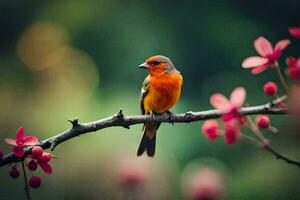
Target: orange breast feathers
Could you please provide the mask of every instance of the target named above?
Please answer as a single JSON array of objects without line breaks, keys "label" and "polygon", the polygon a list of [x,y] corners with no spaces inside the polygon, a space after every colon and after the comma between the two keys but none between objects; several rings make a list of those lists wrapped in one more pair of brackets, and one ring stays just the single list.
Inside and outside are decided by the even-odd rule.
[{"label": "orange breast feathers", "polygon": [[183,81],[182,76],[178,73],[171,73],[169,74],[165,73],[167,74],[163,74],[160,76],[150,76],[150,82],[149,91],[147,95],[145,96],[144,101],[144,105],[145,113],[148,114],[151,112],[159,113],[163,113],[170,109],[179,99],[181,94],[182,83]]}]

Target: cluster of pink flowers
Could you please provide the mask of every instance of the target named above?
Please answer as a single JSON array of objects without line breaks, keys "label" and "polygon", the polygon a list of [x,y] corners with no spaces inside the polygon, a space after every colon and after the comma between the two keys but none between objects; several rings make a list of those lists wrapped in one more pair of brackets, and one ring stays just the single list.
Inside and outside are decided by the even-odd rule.
[{"label": "cluster of pink flowers", "polygon": [[[42,147],[38,146],[40,144],[37,138],[33,136],[26,136],[24,127],[20,127],[16,133],[16,137],[15,139],[7,138],[4,140],[7,144],[13,145],[13,154],[17,157],[21,159],[21,162],[25,162],[27,167],[31,172],[31,174],[33,174],[32,172],[38,169],[38,165],[45,173],[50,174],[52,173],[52,168],[49,163],[53,156],[49,153],[45,152],[44,151]],[[36,188],[40,186],[41,184],[41,177],[36,175],[32,175],[29,180],[28,183],[32,188]],[[19,166],[19,162],[13,164],[9,173],[10,176],[15,179],[19,177],[20,175]],[[31,149],[31,153],[27,155],[24,149],[24,148],[29,146],[33,146]],[[3,154],[1,150],[1,159]],[[27,162],[28,158],[30,160]]]},{"label": "cluster of pink flowers", "polygon": [[[244,117],[239,114],[240,108],[244,103],[246,95],[246,91],[243,87],[239,87],[234,90],[231,94],[230,98],[228,99],[223,95],[219,93],[213,94],[210,99],[210,102],[212,106],[222,113],[222,120],[224,124],[225,129],[224,134],[225,141],[229,144],[236,142],[238,138],[238,133],[241,125],[244,124]],[[220,128],[217,120],[212,119],[205,122],[202,127],[202,131],[209,140],[214,140],[218,138],[221,134]]]},{"label": "cluster of pink flowers", "polygon": [[[219,93],[213,94],[210,99],[211,105],[219,111],[222,115],[221,119],[223,123],[224,130],[222,130],[217,120],[213,119],[205,121],[202,126],[202,131],[207,139],[212,141],[216,140],[220,136],[224,136],[225,142],[228,144],[232,144],[238,141],[240,134],[241,134],[240,129],[248,123],[245,117],[240,114],[241,108],[245,102],[246,94],[246,90],[241,87],[237,87],[231,94],[230,98],[228,99],[223,95]],[[262,129],[266,129],[270,127],[270,118],[266,115],[258,115],[256,119],[256,125]],[[266,94],[270,96],[271,92],[274,96],[276,94],[277,88],[276,84],[270,82],[266,84],[268,88]]]},{"label": "cluster of pink flowers", "polygon": [[[241,108],[245,102],[246,94],[246,90],[242,87],[237,87],[231,94],[229,99],[222,94],[218,93],[213,94],[210,99],[210,104],[222,114],[221,119],[223,123],[223,130],[217,120],[213,119],[205,121],[202,126],[202,131],[207,139],[212,141],[216,140],[220,136],[224,136],[226,143],[231,144],[237,142],[241,135],[241,127],[250,127],[249,120],[240,114]],[[281,57],[283,51],[290,45],[291,41],[287,39],[281,40],[275,44],[275,48],[265,37],[259,36],[254,42],[254,47],[259,55],[260,56],[252,56],[245,59],[241,64],[244,69],[251,69],[251,73],[255,75],[264,72],[266,69],[271,68],[275,69],[279,76],[279,79],[287,93],[289,89],[280,70],[278,59]],[[288,57],[285,62],[287,66],[286,74],[292,79],[299,81],[300,79],[300,58]],[[264,84],[263,89],[264,93],[274,99],[278,98],[278,87],[276,83],[270,81]],[[275,130],[275,128],[270,126],[270,118],[266,115],[258,115],[256,118],[256,126],[261,129],[266,129]],[[300,41],[300,27],[292,27],[287,31],[294,37]],[[285,108],[284,102],[280,102],[275,105],[281,108]]]}]

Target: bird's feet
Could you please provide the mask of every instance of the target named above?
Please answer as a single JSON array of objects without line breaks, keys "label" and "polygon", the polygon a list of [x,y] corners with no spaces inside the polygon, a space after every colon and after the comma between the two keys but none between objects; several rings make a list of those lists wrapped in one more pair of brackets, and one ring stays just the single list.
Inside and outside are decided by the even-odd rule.
[{"label": "bird's feet", "polygon": [[155,122],[157,118],[155,113],[151,112],[150,113],[150,120],[151,122]]},{"label": "bird's feet", "polygon": [[169,117],[170,122],[173,126],[175,118],[174,114],[170,111],[168,109],[167,113],[169,116]]}]

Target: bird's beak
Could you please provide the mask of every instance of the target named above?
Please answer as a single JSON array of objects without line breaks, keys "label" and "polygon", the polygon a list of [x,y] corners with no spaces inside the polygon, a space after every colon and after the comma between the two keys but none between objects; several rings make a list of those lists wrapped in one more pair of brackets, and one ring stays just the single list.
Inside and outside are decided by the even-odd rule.
[{"label": "bird's beak", "polygon": [[138,68],[140,68],[147,69],[148,67],[147,63],[143,63],[138,66]]}]

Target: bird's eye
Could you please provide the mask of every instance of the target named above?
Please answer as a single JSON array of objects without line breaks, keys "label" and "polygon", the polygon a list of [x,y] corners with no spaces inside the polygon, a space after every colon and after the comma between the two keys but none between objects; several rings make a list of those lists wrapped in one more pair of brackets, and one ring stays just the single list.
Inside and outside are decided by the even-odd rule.
[{"label": "bird's eye", "polygon": [[160,63],[157,61],[153,61],[152,64],[154,65],[158,65]]}]

